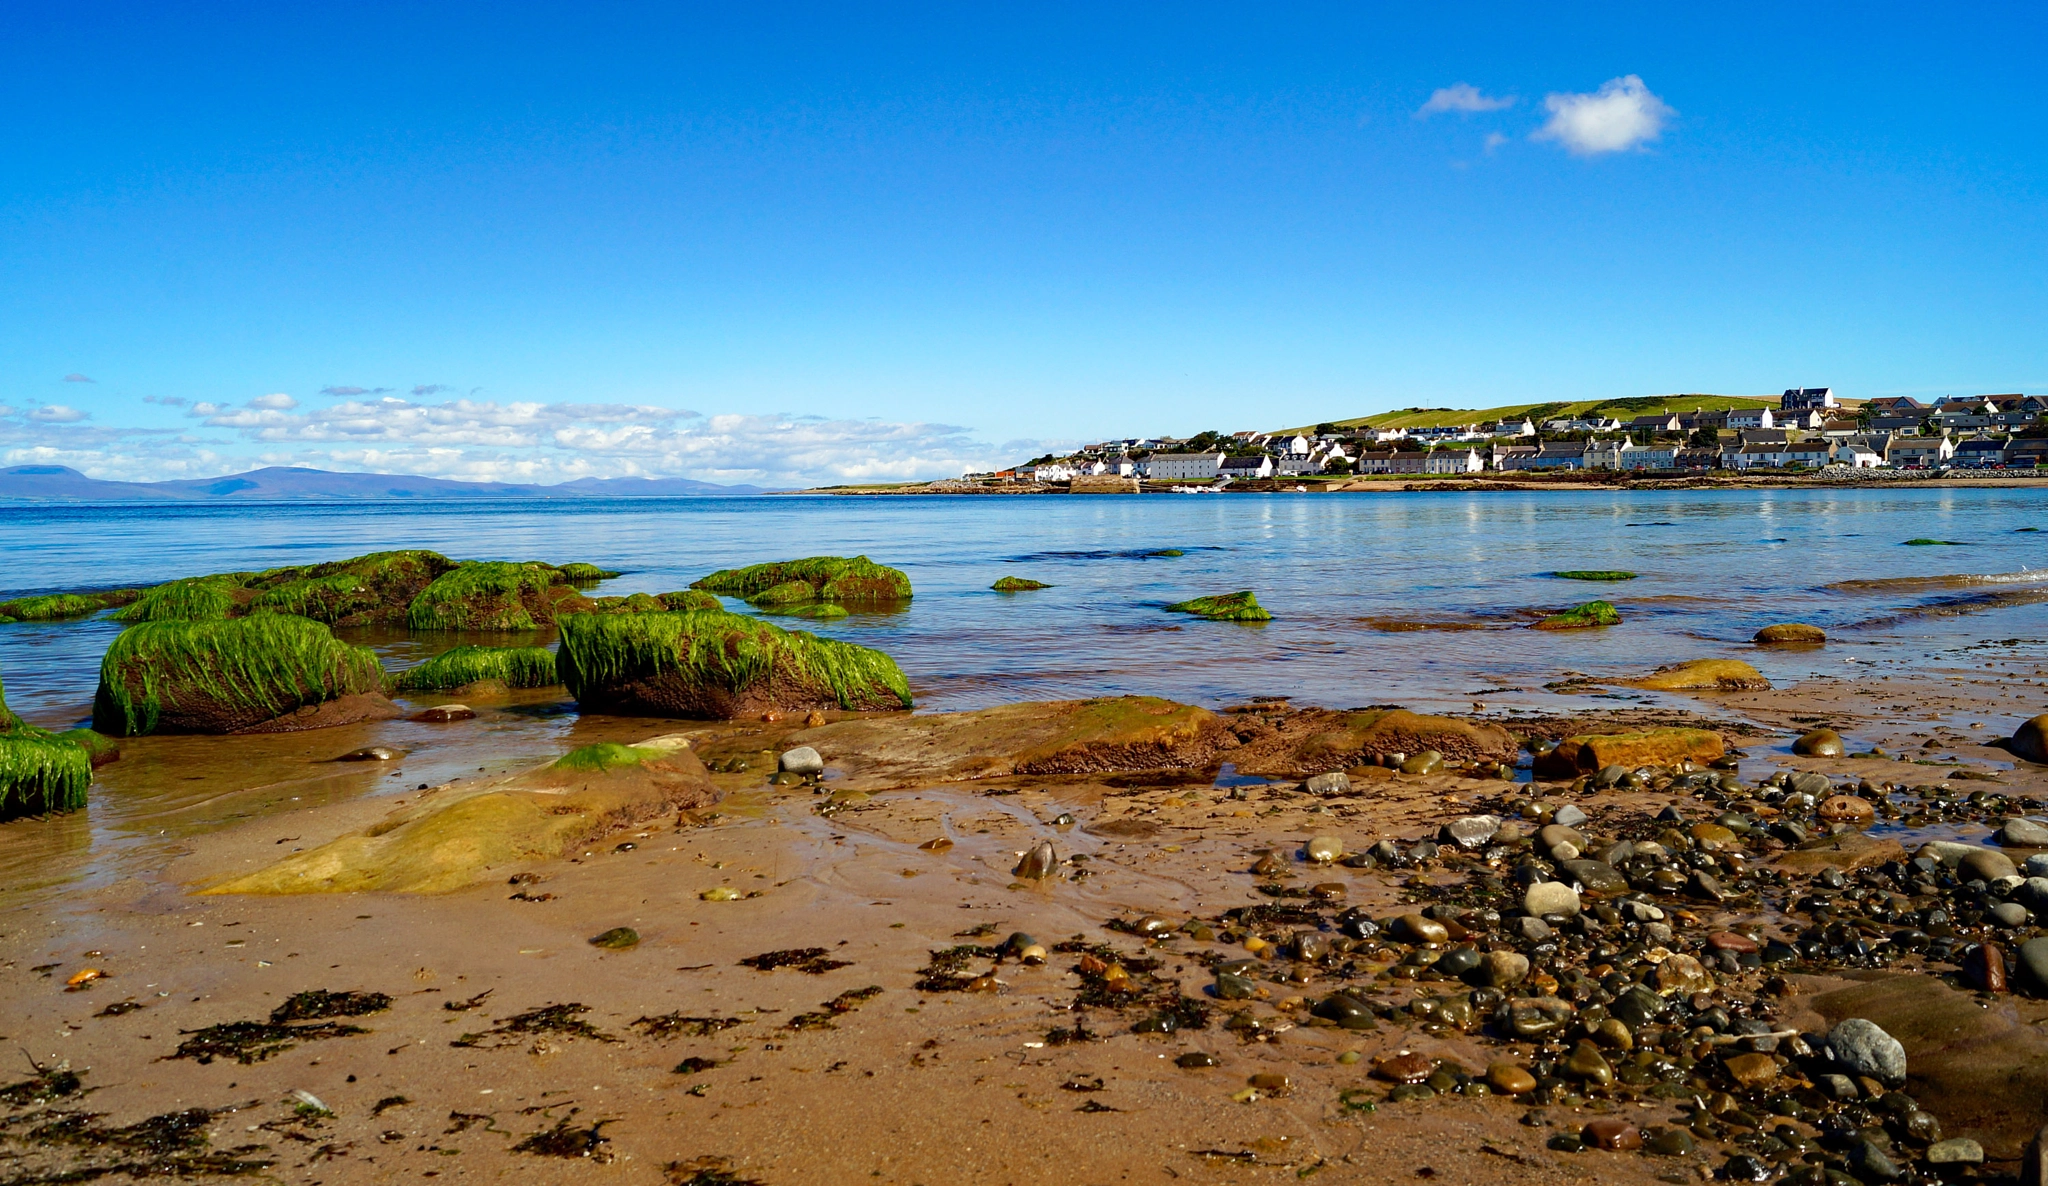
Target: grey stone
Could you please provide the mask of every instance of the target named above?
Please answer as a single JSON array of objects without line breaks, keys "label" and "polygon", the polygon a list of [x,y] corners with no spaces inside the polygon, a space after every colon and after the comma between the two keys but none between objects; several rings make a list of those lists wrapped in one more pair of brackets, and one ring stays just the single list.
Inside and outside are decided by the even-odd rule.
[{"label": "grey stone", "polygon": [[1521,983],[1528,975],[1530,968],[1530,961],[1520,953],[1502,950],[1486,952],[1478,965],[1464,977],[1468,982],[1480,987],[1507,988]]},{"label": "grey stone", "polygon": [[2021,872],[2029,878],[2048,877],[2048,853],[2039,853],[2028,857],[2021,867]]},{"label": "grey stone", "polygon": [[1523,904],[1526,913],[1535,916],[1553,915],[1576,916],[1580,909],[1579,893],[1569,885],[1559,882],[1539,882],[1528,887],[1525,892]]},{"label": "grey stone", "polygon": [[1242,1000],[1251,998],[1257,987],[1256,983],[1247,977],[1218,971],[1215,981],[1215,993],[1220,1000]]},{"label": "grey stone", "polygon": [[1550,851],[1563,844],[1571,844],[1573,847],[1583,849],[1587,843],[1586,837],[1575,829],[1554,823],[1540,828],[1536,835],[1537,844],[1545,851]]},{"label": "grey stone", "polygon": [[1818,797],[1827,797],[1833,793],[1833,786],[1827,776],[1813,772],[1799,772],[1792,775],[1787,782],[1788,790]]},{"label": "grey stone", "polygon": [[1668,923],[1660,922],[1651,922],[1643,925],[1643,938],[1650,943],[1668,946],[1674,942],[1675,936],[1673,929]]},{"label": "grey stone", "polygon": [[1854,1080],[1848,1076],[1839,1074],[1821,1074],[1816,1080],[1819,1086],[1833,1098],[1839,1101],[1853,1100],[1859,1095],[1859,1089]]},{"label": "grey stone", "polygon": [[1905,1051],[1902,1044],[1874,1023],[1863,1018],[1848,1018],[1837,1024],[1828,1034],[1827,1047],[1830,1058],[1853,1074],[1866,1076],[1893,1087],[1905,1081],[1907,1067]]},{"label": "grey stone", "polygon": [[1915,852],[1915,857],[1928,857],[1951,869],[1956,868],[1963,857],[1978,850],[1978,846],[1958,842],[1937,840],[1928,842]]},{"label": "grey stone", "polygon": [[1926,1151],[1925,1158],[1931,1164],[1981,1164],[1985,1157],[1983,1148],[1977,1141],[1969,1138],[1952,1138],[1931,1144]]},{"label": "grey stone", "polygon": [[1492,815],[1477,815],[1459,819],[1444,825],[1441,831],[1443,842],[1455,844],[1462,849],[1476,849],[1484,847],[1499,831],[1500,819]]},{"label": "grey stone", "polygon": [[2048,993],[2048,937],[2037,937],[2020,945],[2017,954],[2016,963],[2031,988],[2040,993]]},{"label": "grey stone", "polygon": [[1661,1014],[1669,1004],[1665,999],[1646,987],[1639,984],[1630,987],[1619,996],[1609,1008],[1610,1015],[1633,1030],[1641,1027]]},{"label": "grey stone", "polygon": [[1901,1171],[1880,1146],[1866,1138],[1852,1140],[1847,1150],[1849,1163],[1856,1176],[1866,1181],[1893,1181],[1901,1177]]},{"label": "grey stone", "polygon": [[813,747],[803,746],[782,753],[777,761],[781,772],[803,775],[821,774],[825,767],[822,757]]},{"label": "grey stone", "polygon": [[1541,943],[1551,938],[1553,934],[1552,928],[1540,917],[1526,916],[1517,920],[1515,924],[1520,935],[1526,942]]},{"label": "grey stone", "polygon": [[1320,774],[1310,777],[1305,784],[1305,789],[1312,794],[1323,795],[1334,795],[1350,792],[1351,784],[1346,773],[1339,771]]},{"label": "grey stone", "polygon": [[1565,804],[1557,809],[1553,816],[1553,823],[1569,828],[1585,823],[1588,818],[1585,812],[1574,804]]},{"label": "grey stone", "polygon": [[1626,877],[1613,867],[1602,862],[1593,860],[1578,859],[1564,861],[1561,866],[1565,873],[1578,882],[1587,892],[1599,895],[1606,895],[1626,892],[1629,888]]},{"label": "grey stone", "polygon": [[1997,837],[1999,844],[2010,847],[2048,848],[2048,825],[2026,818],[2014,818],[2006,821]]},{"label": "grey stone", "polygon": [[1621,910],[1626,917],[1639,923],[1645,923],[1662,921],[1665,917],[1664,911],[1659,907],[1649,902],[1636,900],[1629,900],[1621,903]]},{"label": "grey stone", "polygon": [[2016,874],[2016,869],[2011,860],[2004,854],[1991,849],[1973,847],[1972,851],[1962,857],[1957,864],[1958,877],[1963,880],[1982,880],[1988,883]]},{"label": "grey stone", "polygon": [[2032,911],[2040,912],[2048,909],[2048,877],[2037,875],[2030,875],[2011,892],[2011,897]]},{"label": "grey stone", "polygon": [[2028,909],[2015,902],[2003,902],[1992,908],[1989,913],[1998,924],[2008,929],[2013,929],[2026,925],[2029,918]]}]

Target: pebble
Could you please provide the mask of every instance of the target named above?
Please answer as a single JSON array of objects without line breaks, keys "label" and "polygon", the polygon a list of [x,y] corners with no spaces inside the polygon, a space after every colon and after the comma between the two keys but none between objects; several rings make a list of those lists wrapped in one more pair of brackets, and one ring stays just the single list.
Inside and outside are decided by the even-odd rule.
[{"label": "pebble", "polygon": [[1827,795],[1832,791],[1832,784],[1826,775],[1808,771],[1794,773],[1787,781],[1787,789],[1793,792],[1819,797]]},{"label": "pebble", "polygon": [[1621,1117],[1601,1117],[1586,1123],[1582,1133],[1582,1138],[1588,1147],[1614,1151],[1626,1151],[1640,1149],[1643,1144],[1642,1132],[1634,1125]]},{"label": "pebble", "polygon": [[1449,940],[1449,932],[1445,924],[1437,920],[1426,918],[1419,914],[1410,913],[1401,916],[1395,920],[1393,928],[1397,936],[1408,942],[1419,943],[1441,943]]},{"label": "pebble", "polygon": [[1248,1082],[1250,1086],[1260,1091],[1273,1094],[1289,1091],[1292,1086],[1291,1078],[1287,1074],[1276,1072],[1262,1072],[1250,1076]]},{"label": "pebble", "polygon": [[1936,1165],[1953,1164],[1981,1164],[1985,1159],[1985,1153],[1980,1143],[1970,1138],[1953,1138],[1934,1143],[1926,1149],[1925,1158],[1928,1163]]},{"label": "pebble", "polygon": [[1540,917],[1528,915],[1515,920],[1516,931],[1524,941],[1531,943],[1541,943],[1550,939],[1554,933],[1551,927]]},{"label": "pebble", "polygon": [[1527,914],[1538,917],[1549,915],[1575,916],[1579,913],[1581,906],[1579,893],[1569,885],[1559,882],[1539,882],[1528,887],[1524,894],[1523,907]]},{"label": "pebble", "polygon": [[1536,1088],[1538,1082],[1531,1072],[1518,1064],[1503,1061],[1491,1064],[1488,1068],[1486,1078],[1489,1084],[1494,1090],[1510,1095],[1526,1093]]},{"label": "pebble", "polygon": [[1681,1128],[1667,1128],[1657,1132],[1647,1140],[1645,1146],[1648,1151],[1661,1156],[1680,1157],[1689,1156],[1694,1150],[1694,1141],[1691,1135]]},{"label": "pebble", "polygon": [[1034,943],[1025,946],[1016,954],[1019,960],[1028,965],[1044,965],[1049,958],[1048,949],[1042,945]]},{"label": "pebble", "polygon": [[590,938],[588,942],[594,946],[611,950],[624,950],[638,945],[641,941],[637,931],[629,927],[614,927]]},{"label": "pebble", "polygon": [[1200,1051],[1189,1051],[1178,1056],[1175,1061],[1177,1066],[1182,1069],[1198,1069],[1211,1068],[1221,1065],[1219,1060],[1214,1055]]},{"label": "pebble", "polygon": [[1849,795],[1833,795],[1820,803],[1818,813],[1822,818],[1833,822],[1868,823],[1874,819],[1875,809],[1871,802],[1859,796]]},{"label": "pebble", "polygon": [[2017,876],[2017,870],[2010,858],[2004,854],[1993,849],[1973,847],[1957,864],[1958,877],[1965,881],[1975,879],[1990,883],[2005,877]]},{"label": "pebble", "polygon": [[1256,876],[1274,876],[1284,871],[1286,866],[1276,855],[1269,851],[1261,854],[1251,867],[1249,871]]},{"label": "pebble", "polygon": [[1806,733],[1793,743],[1792,752],[1798,755],[1818,757],[1844,757],[1846,752],[1842,737],[1833,729],[1822,728]]},{"label": "pebble", "polygon": [[1435,1060],[1419,1052],[1404,1052],[1379,1061],[1375,1065],[1372,1073],[1376,1077],[1395,1083],[1417,1083],[1427,1079],[1436,1068]]},{"label": "pebble", "polygon": [[1902,1084],[1906,1076],[1906,1055],[1902,1044],[1874,1023],[1864,1018],[1848,1018],[1837,1024],[1826,1039],[1828,1055],[1854,1075],[1867,1076],[1888,1085]]},{"label": "pebble", "polygon": [[1708,851],[1715,851],[1729,847],[1736,843],[1736,834],[1729,828],[1720,824],[1703,822],[1695,825],[1689,830],[1692,838],[1701,849]]},{"label": "pebble", "polygon": [[1442,755],[1437,751],[1432,750],[1422,752],[1403,761],[1400,765],[1401,772],[1406,774],[1421,775],[1435,772],[1442,767]]},{"label": "pebble", "polygon": [[809,746],[802,746],[781,753],[778,760],[778,767],[781,772],[800,775],[821,775],[825,767],[823,759],[816,749]]},{"label": "pebble", "polygon": [[1485,953],[1477,965],[1466,978],[1470,982],[1482,987],[1497,988],[1508,988],[1520,984],[1527,978],[1531,965],[1527,957],[1515,951],[1496,950]]},{"label": "pebble", "polygon": [[343,754],[333,760],[340,762],[351,762],[374,761],[380,762],[397,760],[401,755],[399,751],[384,746],[370,746],[356,749]]},{"label": "pebble", "polygon": [[1614,1078],[1613,1068],[1592,1042],[1582,1039],[1565,1061],[1562,1069],[1566,1074],[1602,1086],[1612,1083]]},{"label": "pebble", "polygon": [[1602,861],[1582,859],[1560,861],[1563,871],[1579,884],[1586,892],[1599,896],[1605,896],[1626,893],[1630,887],[1627,878],[1617,869]]},{"label": "pebble", "polygon": [[1982,991],[1997,993],[2008,991],[2006,964],[2003,951],[1995,943],[1985,942],[1977,945],[1965,954],[1961,964],[1962,976],[1971,986]]},{"label": "pebble", "polygon": [[1731,1078],[1744,1087],[1753,1088],[1762,1086],[1775,1080],[1780,1072],[1780,1065],[1770,1055],[1762,1053],[1747,1053],[1728,1058],[1724,1061],[1724,1067]]},{"label": "pebble", "polygon": [[1256,982],[1247,977],[1228,972],[1218,971],[1215,978],[1214,992],[1220,1000],[1241,1000],[1250,999],[1257,990]]},{"label": "pebble", "polygon": [[1319,774],[1311,777],[1305,782],[1305,789],[1310,793],[1318,795],[1335,795],[1350,792],[1351,786],[1348,775],[1342,771]]},{"label": "pebble", "polygon": [[424,723],[445,723],[473,719],[477,716],[476,712],[468,706],[460,704],[447,704],[428,708],[413,715],[410,719],[415,722]]},{"label": "pebble", "polygon": [[1566,827],[1575,827],[1586,822],[1588,818],[1585,812],[1574,804],[1565,804],[1557,809],[1552,818],[1553,823]]},{"label": "pebble", "polygon": [[1013,870],[1013,875],[1020,878],[1043,879],[1050,876],[1058,864],[1058,858],[1051,842],[1042,840],[1024,854]]},{"label": "pebble", "polygon": [[1328,863],[1336,860],[1344,854],[1344,847],[1341,839],[1333,836],[1318,836],[1309,840],[1304,849],[1309,861],[1317,863]]},{"label": "pebble", "polygon": [[1717,951],[1730,951],[1739,954],[1759,952],[1761,947],[1757,941],[1738,933],[1726,931],[1718,931],[1709,934],[1706,941],[1708,946]]},{"label": "pebble", "polygon": [[2015,929],[2026,925],[2030,916],[2027,908],[2016,902],[2003,902],[1992,908],[1989,913],[1998,924],[2008,929]]},{"label": "pebble", "polygon": [[1571,827],[1553,823],[1540,828],[1537,833],[1537,843],[1547,851],[1553,851],[1561,845],[1570,844],[1573,848],[1583,851],[1588,842],[1585,836]]},{"label": "pebble", "polygon": [[1658,964],[1653,978],[1659,991],[1668,995],[1687,995],[1711,991],[1715,983],[1713,976],[1694,957],[1683,954],[1671,954]]},{"label": "pebble", "polygon": [[1441,832],[1442,840],[1464,849],[1480,849],[1495,838],[1500,829],[1501,821],[1496,815],[1477,815],[1462,818],[1443,825]]},{"label": "pebble", "polygon": [[2014,818],[2006,821],[1998,835],[1999,843],[2008,847],[2048,848],[2048,826],[2033,820],[2022,818]]},{"label": "pebble", "polygon": [[1461,946],[1444,953],[1434,964],[1433,968],[1439,973],[1449,976],[1461,977],[1481,966],[1484,956],[1476,948],[1469,946]]}]

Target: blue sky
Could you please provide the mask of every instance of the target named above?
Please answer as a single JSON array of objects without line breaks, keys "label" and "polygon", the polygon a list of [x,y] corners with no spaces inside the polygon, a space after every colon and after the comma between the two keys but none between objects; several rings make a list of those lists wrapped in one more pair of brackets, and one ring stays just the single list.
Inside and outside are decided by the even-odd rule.
[{"label": "blue sky", "polygon": [[1100,437],[1293,424],[1387,409],[1830,384],[1845,395],[1973,393],[2048,388],[2045,8],[1723,5],[1701,14],[1619,6],[774,6],[585,5],[61,6],[13,10],[0,45],[0,462],[60,461],[109,478],[193,477],[275,463],[537,480],[636,473],[779,482],[930,477]]}]

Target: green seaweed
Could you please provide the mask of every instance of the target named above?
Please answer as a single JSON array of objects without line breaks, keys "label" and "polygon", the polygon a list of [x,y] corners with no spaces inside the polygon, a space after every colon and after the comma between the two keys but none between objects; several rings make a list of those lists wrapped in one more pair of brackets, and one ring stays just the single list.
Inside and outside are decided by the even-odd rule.
[{"label": "green seaweed", "polygon": [[661,600],[652,595],[643,592],[622,596],[601,597],[593,600],[593,612],[604,613],[627,613],[666,612],[668,608]]},{"label": "green seaweed", "polygon": [[993,583],[992,590],[1000,592],[1017,592],[1038,590],[1052,587],[1051,585],[1034,580],[1012,576],[1004,576]]},{"label": "green seaweed", "polygon": [[0,821],[74,811],[85,807],[92,776],[90,756],[77,745],[41,731],[23,728],[0,735]]},{"label": "green seaweed", "polygon": [[674,612],[697,610],[721,610],[725,607],[719,597],[712,593],[695,590],[682,590],[658,595],[658,599],[667,610]]},{"label": "green seaweed", "polygon": [[21,598],[0,604],[0,613],[19,621],[46,621],[80,617],[95,613],[104,607],[104,603],[96,596],[75,594],[48,594]]},{"label": "green seaweed", "polygon": [[1584,581],[1603,581],[1616,582],[1636,579],[1639,574],[1626,570],[1558,570],[1550,574],[1553,578]]},{"label": "green seaweed", "polygon": [[1183,550],[1170,548],[1143,553],[1145,557],[1169,558],[1177,558],[1186,555]]},{"label": "green seaweed", "polygon": [[134,623],[169,621],[206,621],[227,619],[238,606],[234,595],[250,574],[213,574],[212,575],[175,580],[148,590],[116,616],[120,621]]},{"label": "green seaweed", "polygon": [[1594,600],[1549,616],[1536,623],[1534,628],[1548,630],[1575,629],[1601,627],[1618,624],[1623,620],[1614,606],[1603,600]]},{"label": "green seaweed", "polygon": [[414,599],[407,613],[407,623],[414,630],[533,630],[541,624],[533,615],[527,602],[536,600],[555,584],[559,570],[538,563],[467,562],[440,576]]},{"label": "green seaweed", "polygon": [[763,612],[812,620],[829,621],[848,617],[851,613],[844,607],[834,602],[816,602],[782,609],[778,608],[764,608]]},{"label": "green seaweed", "polygon": [[615,743],[605,742],[578,747],[556,761],[552,768],[566,771],[598,773],[637,765],[666,756],[667,751],[650,747],[636,747]]},{"label": "green seaweed", "polygon": [[383,673],[373,652],[336,641],[328,627],[308,619],[282,614],[266,614],[225,621],[153,621],[130,627],[114,640],[103,659],[94,715],[94,729],[115,736],[141,735],[168,727],[182,730],[225,731],[259,723],[306,705],[321,703],[339,696],[380,690]]},{"label": "green seaweed", "polygon": [[554,654],[545,647],[498,647],[467,645],[453,648],[423,663],[396,674],[389,683],[397,691],[444,691],[487,680],[499,682],[510,688],[546,687],[559,683]]},{"label": "green seaweed", "polygon": [[692,588],[746,599],[759,605],[758,597],[795,581],[810,586],[809,596],[799,596],[795,590],[777,590],[777,604],[792,604],[799,601],[816,600],[849,603],[889,603],[909,600],[912,596],[910,580],[899,570],[875,564],[865,556],[850,557],[820,556],[717,571],[693,583]]},{"label": "green seaweed", "polygon": [[819,596],[818,588],[809,582],[798,580],[790,580],[781,582],[747,598],[749,603],[761,607],[793,606],[816,601]]},{"label": "green seaweed", "polygon": [[121,749],[114,739],[104,736],[89,728],[78,728],[53,734],[51,738],[75,744],[87,754],[90,763],[94,768],[119,758]]},{"label": "green seaweed", "polygon": [[1234,621],[1259,622],[1271,620],[1272,614],[1259,605],[1253,591],[1245,590],[1229,594],[1200,597],[1166,606],[1168,612],[1187,613],[1214,621]]},{"label": "green seaweed", "polygon": [[4,682],[0,682],[0,734],[21,726],[21,720],[6,707]]},{"label": "green seaweed", "polygon": [[583,585],[592,584],[621,575],[618,571],[607,570],[592,564],[581,562],[573,562],[559,566],[558,570],[564,582],[574,585]]},{"label": "green seaweed", "polygon": [[331,623],[346,615],[349,607],[358,603],[367,586],[363,578],[348,572],[327,576],[295,579],[262,591],[250,603],[251,610],[264,610],[289,614]]},{"label": "green seaweed", "polygon": [[635,680],[681,675],[687,682],[736,693],[775,677],[778,664],[786,664],[790,673],[829,689],[842,708],[854,709],[880,699],[893,699],[907,709],[913,701],[906,679],[893,659],[879,651],[780,628],[762,620],[726,612],[705,610],[679,613],[627,615],[574,615],[563,619],[557,662],[562,681],[578,699],[601,698],[605,690]]},{"label": "green seaweed", "polygon": [[1905,541],[1905,546],[1968,546],[1962,541],[1953,541],[1922,537]]}]

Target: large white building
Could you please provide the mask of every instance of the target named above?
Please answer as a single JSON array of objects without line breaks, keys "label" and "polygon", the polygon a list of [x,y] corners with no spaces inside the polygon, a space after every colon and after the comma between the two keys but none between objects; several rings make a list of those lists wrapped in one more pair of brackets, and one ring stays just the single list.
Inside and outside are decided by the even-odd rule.
[{"label": "large white building", "polygon": [[1225,455],[1220,453],[1182,454],[1156,453],[1144,461],[1145,477],[1155,481],[1168,481],[1183,480],[1208,481],[1218,477]]}]

